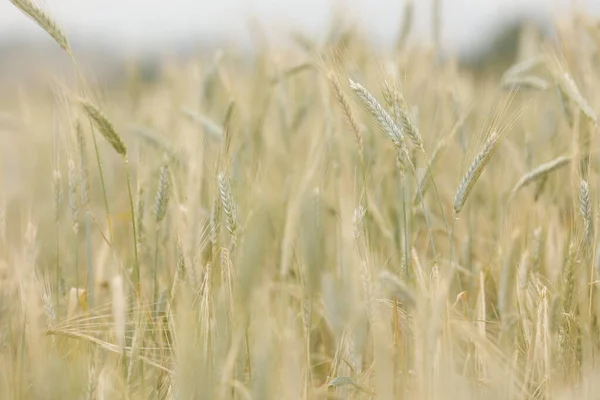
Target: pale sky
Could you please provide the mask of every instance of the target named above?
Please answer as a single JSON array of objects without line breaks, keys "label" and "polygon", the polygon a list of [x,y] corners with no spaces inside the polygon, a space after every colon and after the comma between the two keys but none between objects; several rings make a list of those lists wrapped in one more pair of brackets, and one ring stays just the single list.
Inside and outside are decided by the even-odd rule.
[{"label": "pale sky", "polygon": [[[224,35],[230,38],[243,40],[247,34],[247,18],[253,15],[268,29],[274,39],[277,33],[292,27],[300,28],[310,33],[318,33],[328,22],[333,5],[339,5],[351,15],[376,40],[391,40],[399,29],[404,0],[160,0],[33,0],[43,6],[63,27],[71,39],[100,39],[122,48],[139,48],[179,40],[205,38]],[[540,14],[562,11],[575,2],[590,10],[600,11],[600,0],[442,0],[444,20],[443,29],[444,40],[451,48],[468,46],[485,37],[486,28],[499,18],[509,16],[517,12]],[[0,0],[0,38],[9,39],[17,34],[31,38],[41,38],[43,33],[15,9],[8,0]],[[419,38],[426,38],[429,31],[431,0],[414,0],[416,11],[414,34]]]}]

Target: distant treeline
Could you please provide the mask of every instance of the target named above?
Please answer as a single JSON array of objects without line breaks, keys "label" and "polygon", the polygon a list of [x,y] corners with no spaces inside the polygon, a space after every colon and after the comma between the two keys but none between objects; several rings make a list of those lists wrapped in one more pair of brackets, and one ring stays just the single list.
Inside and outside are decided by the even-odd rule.
[{"label": "distant treeline", "polygon": [[502,24],[490,34],[491,40],[484,46],[461,57],[460,63],[463,68],[473,70],[476,74],[493,73],[499,73],[504,71],[517,60],[522,52],[526,53],[530,50],[529,46],[533,45],[541,39],[552,35],[552,29],[546,24],[542,22],[526,18],[515,18]]},{"label": "distant treeline", "polygon": [[[513,18],[499,23],[497,27],[487,34],[491,39],[475,49],[467,49],[459,55],[459,62],[462,68],[473,71],[476,75],[500,73],[514,63],[522,51],[526,51],[528,42],[535,41],[544,36],[550,35],[552,31],[544,22],[526,18]],[[59,49],[49,48],[39,43],[24,42],[14,38],[4,38],[0,43],[0,72],[6,79],[13,80],[16,74],[25,75],[36,74],[35,69],[27,68],[27,64],[65,71],[63,70],[63,56]],[[82,44],[82,48],[77,52],[82,63],[90,66],[99,80],[108,85],[120,85],[128,74],[127,62],[104,45],[96,47]],[[162,56],[149,54],[136,60],[136,75],[141,81],[149,83],[160,79]],[[210,53],[216,49],[215,43],[203,42],[200,47],[180,45],[181,49],[177,51],[180,57],[186,58],[193,55]],[[43,63],[31,63],[32,60],[39,60],[41,56]]]}]

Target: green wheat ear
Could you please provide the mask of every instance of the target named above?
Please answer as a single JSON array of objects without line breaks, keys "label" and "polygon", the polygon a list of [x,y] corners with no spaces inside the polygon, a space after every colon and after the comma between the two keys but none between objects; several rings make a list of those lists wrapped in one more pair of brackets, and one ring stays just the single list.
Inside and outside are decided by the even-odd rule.
[{"label": "green wheat ear", "polygon": [[111,145],[117,153],[125,157],[127,154],[127,148],[124,142],[111,123],[101,110],[87,100],[81,99],[80,103],[87,116],[92,120],[103,136]]}]

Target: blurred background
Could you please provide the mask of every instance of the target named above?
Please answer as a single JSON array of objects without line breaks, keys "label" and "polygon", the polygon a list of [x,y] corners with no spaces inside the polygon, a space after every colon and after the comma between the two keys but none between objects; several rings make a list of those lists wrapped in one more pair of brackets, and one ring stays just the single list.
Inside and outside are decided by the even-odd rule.
[{"label": "blurred background", "polygon": [[[210,54],[216,48],[229,42],[250,50],[252,43],[251,28],[260,26],[271,46],[286,45],[291,31],[300,31],[315,38],[324,33],[333,19],[342,15],[344,19],[360,26],[374,46],[390,46],[398,36],[407,0],[169,0],[36,0],[65,30],[81,62],[93,66],[94,73],[99,75],[114,74],[126,57],[139,56],[150,60],[167,54],[181,58],[192,53]],[[574,7],[591,15],[600,15],[600,0],[577,1],[571,0],[441,0],[441,47],[444,52],[460,55],[462,59],[476,63],[486,55],[498,52],[490,48],[509,48],[523,22],[531,22],[547,34],[550,27],[548,21]],[[42,31],[5,0],[0,3],[0,83],[14,82],[15,76],[35,76],[41,68],[60,68],[65,57]],[[414,14],[410,38],[412,42],[432,43],[432,5],[435,0],[412,0]]]}]

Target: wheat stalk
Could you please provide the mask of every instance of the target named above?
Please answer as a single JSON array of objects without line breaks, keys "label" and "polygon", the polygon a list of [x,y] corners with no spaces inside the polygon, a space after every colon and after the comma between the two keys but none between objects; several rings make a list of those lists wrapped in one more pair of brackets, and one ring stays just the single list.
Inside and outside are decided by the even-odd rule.
[{"label": "wheat stalk", "polygon": [[[127,147],[122,139],[106,116],[94,105],[90,102],[84,99],[80,99],[79,102],[85,113],[98,129],[103,136],[111,145],[116,152],[122,156],[125,166],[125,173],[127,184],[132,231],[133,235],[134,264],[133,271],[135,291],[137,296],[140,290],[139,283],[139,266],[138,243],[136,222],[131,180],[131,176],[127,154]],[[107,213],[107,219],[109,223],[109,229],[111,236],[111,241],[114,239],[112,235],[112,228],[108,211],[108,206],[106,190],[103,183],[103,189],[105,198]],[[94,142],[96,149],[96,153],[100,172],[102,177],[102,170],[97,146],[94,138]]]},{"label": "wheat stalk", "polygon": [[80,193],[81,203],[84,208],[85,237],[86,251],[87,287],[91,307],[93,307],[95,298],[94,290],[95,286],[95,278],[93,262],[92,258],[91,229],[90,200],[90,182],[87,155],[86,143],[80,123],[76,123],[76,136],[79,149],[80,185]]},{"label": "wheat stalk", "polygon": [[[395,144],[397,151],[397,165],[402,177],[407,166],[409,166],[416,177],[416,170],[409,156],[404,139],[404,133],[402,129],[398,127],[394,120],[380,104],[370,92],[361,85],[349,79],[350,86],[364,107],[368,109],[371,114],[376,120],[386,135]],[[431,226],[422,193],[419,190],[419,194],[423,208],[426,224],[429,234],[430,243],[436,259],[437,259],[437,253],[432,232]]]},{"label": "wheat stalk", "polygon": [[139,251],[144,240],[145,229],[144,228],[144,222],[145,206],[144,187],[140,184],[138,184],[137,195],[136,218],[135,222],[137,229],[137,239],[138,251]]}]

